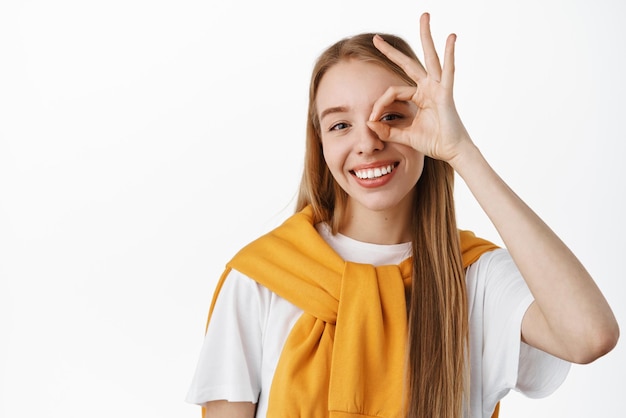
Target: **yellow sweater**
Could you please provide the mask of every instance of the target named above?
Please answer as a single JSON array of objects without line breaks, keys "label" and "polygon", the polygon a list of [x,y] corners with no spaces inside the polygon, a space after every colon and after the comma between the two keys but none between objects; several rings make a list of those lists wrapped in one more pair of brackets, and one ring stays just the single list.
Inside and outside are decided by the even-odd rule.
[{"label": "yellow sweater", "polygon": [[[407,321],[405,291],[410,287],[412,266],[410,258],[398,265],[375,266],[344,261],[322,238],[313,225],[312,210],[308,207],[285,221],[282,225],[243,248],[228,264],[218,284],[211,307],[209,318],[221,287],[231,269],[238,270],[305,311],[294,326],[284,346],[271,386],[267,416],[271,418],[344,418],[364,417],[401,418],[404,398]],[[476,237],[470,231],[460,231],[463,262],[465,267],[477,260],[482,253],[497,248],[494,244]]]}]

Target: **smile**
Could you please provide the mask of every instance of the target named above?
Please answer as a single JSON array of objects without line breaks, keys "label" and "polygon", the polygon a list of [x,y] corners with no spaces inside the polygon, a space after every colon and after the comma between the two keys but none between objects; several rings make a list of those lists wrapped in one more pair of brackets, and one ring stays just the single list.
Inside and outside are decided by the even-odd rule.
[{"label": "smile", "polygon": [[391,173],[397,164],[391,164],[383,166],[357,170],[352,171],[354,175],[360,179],[373,179],[382,177]]}]

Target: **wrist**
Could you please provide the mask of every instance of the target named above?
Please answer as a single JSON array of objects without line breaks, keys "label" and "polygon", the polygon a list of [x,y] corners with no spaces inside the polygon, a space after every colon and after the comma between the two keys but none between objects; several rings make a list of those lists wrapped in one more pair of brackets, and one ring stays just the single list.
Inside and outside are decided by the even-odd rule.
[{"label": "wrist", "polygon": [[478,148],[469,137],[467,139],[460,142],[457,147],[457,151],[454,156],[448,162],[457,173],[462,176],[474,163],[483,159],[484,159]]}]

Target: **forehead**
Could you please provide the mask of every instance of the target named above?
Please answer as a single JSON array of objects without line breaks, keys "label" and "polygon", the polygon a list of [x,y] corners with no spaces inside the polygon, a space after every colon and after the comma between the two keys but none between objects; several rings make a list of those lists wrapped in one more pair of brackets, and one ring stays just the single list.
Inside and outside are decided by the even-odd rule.
[{"label": "forehead", "polygon": [[316,96],[316,106],[319,114],[322,109],[336,106],[355,107],[371,107],[376,100],[391,86],[408,85],[402,78],[390,70],[377,63],[353,59],[339,62],[330,68],[321,79]]}]

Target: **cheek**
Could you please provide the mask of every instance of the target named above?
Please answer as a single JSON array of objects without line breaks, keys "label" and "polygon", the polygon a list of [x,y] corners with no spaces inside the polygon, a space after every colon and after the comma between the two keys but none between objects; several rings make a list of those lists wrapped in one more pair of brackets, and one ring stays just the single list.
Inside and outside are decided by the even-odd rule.
[{"label": "cheek", "polygon": [[341,171],[345,160],[346,152],[343,148],[340,143],[329,141],[322,141],[322,147],[323,155],[327,165],[333,174],[336,172]]},{"label": "cheek", "polygon": [[415,157],[414,155],[415,166],[419,168],[420,174],[423,169],[424,165],[424,155],[420,153],[416,153]]},{"label": "cheek", "polygon": [[423,171],[424,165],[424,155],[418,152],[411,148],[406,147],[403,152],[406,158],[407,163],[405,167],[408,172],[406,173],[411,177],[415,177],[415,182],[417,182],[421,176]]}]

